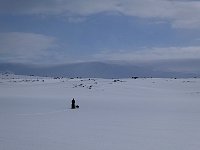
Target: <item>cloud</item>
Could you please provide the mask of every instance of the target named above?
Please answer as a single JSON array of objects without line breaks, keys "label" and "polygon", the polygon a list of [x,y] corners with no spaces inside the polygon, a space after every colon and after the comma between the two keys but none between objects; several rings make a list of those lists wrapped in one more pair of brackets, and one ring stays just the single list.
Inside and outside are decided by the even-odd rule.
[{"label": "cloud", "polygon": [[103,60],[107,60],[126,61],[144,61],[159,60],[182,59],[200,59],[200,47],[170,47],[160,48],[157,47],[153,48],[143,48],[139,50],[129,51],[118,51],[120,52],[112,51],[103,51],[100,53],[93,56],[95,58],[93,59]]},{"label": "cloud", "polygon": [[84,17],[95,14],[109,12],[117,12],[125,15],[137,17],[148,18],[155,18],[163,20],[167,20],[172,23],[172,27],[179,28],[200,28],[200,1],[194,0],[100,0],[102,1],[96,0],[37,0],[28,0],[30,1],[24,0],[0,0],[0,13],[18,14],[41,15],[39,14],[46,15],[59,15],[72,18],[73,17],[77,18]]},{"label": "cloud", "polygon": [[38,63],[38,61],[42,60],[45,62],[45,57],[50,58],[57,57],[52,55],[58,55],[56,51],[55,51],[58,47],[58,46],[54,37],[47,36],[40,34],[31,33],[13,32],[9,32],[7,33],[0,33],[0,61],[3,62],[21,62]]}]

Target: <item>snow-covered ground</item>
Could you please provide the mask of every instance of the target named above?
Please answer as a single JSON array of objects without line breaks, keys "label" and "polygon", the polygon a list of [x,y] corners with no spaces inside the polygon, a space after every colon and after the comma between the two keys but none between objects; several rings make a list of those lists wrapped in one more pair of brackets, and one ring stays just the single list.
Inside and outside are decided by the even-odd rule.
[{"label": "snow-covered ground", "polygon": [[[200,146],[200,79],[160,79],[156,78],[140,79],[122,79],[118,80],[110,79],[71,79],[63,78],[59,79],[24,76],[8,75],[0,75],[0,150],[199,150]],[[72,110],[70,108],[72,98],[75,98],[76,102],[81,108]]]}]

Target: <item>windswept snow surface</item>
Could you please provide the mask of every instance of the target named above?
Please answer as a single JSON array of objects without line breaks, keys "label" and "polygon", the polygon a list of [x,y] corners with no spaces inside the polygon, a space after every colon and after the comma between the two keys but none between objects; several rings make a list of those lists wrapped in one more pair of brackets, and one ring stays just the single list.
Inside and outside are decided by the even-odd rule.
[{"label": "windswept snow surface", "polygon": [[[0,150],[199,150],[200,146],[200,79],[162,79],[156,78],[140,79],[122,79],[118,80],[110,79],[69,79],[65,78],[59,79],[10,75],[0,75]],[[76,102],[80,107],[79,109],[71,110],[70,107],[72,98],[75,98]]]}]

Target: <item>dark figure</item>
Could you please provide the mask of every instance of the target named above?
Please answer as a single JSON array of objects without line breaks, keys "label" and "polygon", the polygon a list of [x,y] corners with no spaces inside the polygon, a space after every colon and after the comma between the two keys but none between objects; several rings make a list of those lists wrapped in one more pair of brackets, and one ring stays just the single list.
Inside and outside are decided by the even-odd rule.
[{"label": "dark figure", "polygon": [[71,106],[71,109],[75,109],[76,107],[74,98],[73,98]]}]

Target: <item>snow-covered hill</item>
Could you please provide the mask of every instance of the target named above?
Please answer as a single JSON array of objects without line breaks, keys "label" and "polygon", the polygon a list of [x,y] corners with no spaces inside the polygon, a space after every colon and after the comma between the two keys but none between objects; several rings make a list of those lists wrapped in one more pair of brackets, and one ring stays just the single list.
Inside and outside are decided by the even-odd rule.
[{"label": "snow-covered hill", "polygon": [[[198,150],[200,146],[200,78],[182,79],[143,78],[133,79],[95,79],[83,78],[85,79],[75,78],[71,79],[67,78],[51,78],[27,76],[20,76],[5,74],[0,76],[0,149],[3,150],[134,150]],[[75,98],[76,102],[81,108],[72,110],[70,108],[72,98]]]},{"label": "snow-covered hill", "polygon": [[96,78],[105,78],[109,79],[114,78],[129,78],[133,76],[144,77],[152,77],[167,78],[176,77],[181,78],[196,77],[200,77],[200,70],[199,68],[200,60],[180,61],[168,60],[167,62],[163,61],[156,62],[136,63],[124,63],[120,62],[112,63],[106,62],[108,63],[96,62],[87,62],[57,65],[49,65],[45,66],[41,65],[20,64],[10,63],[0,63],[0,72],[9,72],[20,75],[31,75],[44,76],[48,76],[55,77],[53,76],[73,77]]}]

